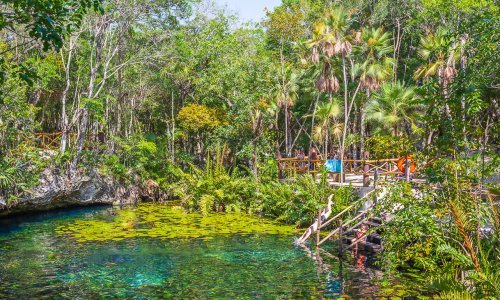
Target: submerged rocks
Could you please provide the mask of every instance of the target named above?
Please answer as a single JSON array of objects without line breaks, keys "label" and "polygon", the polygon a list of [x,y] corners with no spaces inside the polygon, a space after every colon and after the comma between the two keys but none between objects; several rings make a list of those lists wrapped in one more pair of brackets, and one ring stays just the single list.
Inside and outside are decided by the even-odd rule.
[{"label": "submerged rocks", "polygon": [[97,204],[110,204],[117,205],[134,204],[139,196],[139,190],[136,186],[126,187],[120,184],[111,178],[100,174],[96,171],[76,174],[70,178],[67,174],[63,174],[57,169],[47,169],[41,174],[39,185],[29,190],[15,202],[7,205],[6,200],[0,197],[0,216],[9,214],[22,212],[46,210],[63,207]]}]

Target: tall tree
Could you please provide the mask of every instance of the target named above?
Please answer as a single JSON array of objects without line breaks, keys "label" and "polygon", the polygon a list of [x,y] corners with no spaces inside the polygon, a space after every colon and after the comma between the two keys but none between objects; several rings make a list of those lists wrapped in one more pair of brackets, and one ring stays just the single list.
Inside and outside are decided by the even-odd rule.
[{"label": "tall tree", "polygon": [[[355,48],[355,54],[359,56],[359,63],[355,67],[360,74],[359,80],[366,93],[366,99],[369,99],[371,92],[377,90],[383,82],[392,79],[394,60],[390,55],[394,52],[391,42],[391,37],[388,32],[384,32],[382,28],[365,28],[361,33],[360,43]],[[360,105],[360,150],[359,157],[364,157],[364,143],[366,136],[366,103],[364,100]]]}]

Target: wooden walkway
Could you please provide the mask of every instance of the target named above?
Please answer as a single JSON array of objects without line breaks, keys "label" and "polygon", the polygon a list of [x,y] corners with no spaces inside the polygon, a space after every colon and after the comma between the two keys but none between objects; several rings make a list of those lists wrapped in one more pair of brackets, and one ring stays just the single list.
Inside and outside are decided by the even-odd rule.
[{"label": "wooden walkway", "polygon": [[[358,160],[348,159],[343,161],[343,172],[325,172],[328,176],[328,180],[332,186],[341,185],[340,175],[344,177],[343,182],[352,184],[354,186],[369,186],[370,182],[374,182],[379,176],[392,176],[409,181],[418,170],[416,168],[411,174],[410,169],[410,164],[413,163],[411,159],[406,160],[404,172],[399,169],[398,162],[402,158],[387,158],[389,159],[367,160]],[[316,177],[324,173],[326,161],[321,159],[315,160],[311,160],[306,157],[305,159],[293,158],[283,158],[277,159],[278,171],[281,179],[291,179],[300,174],[310,174]]]}]

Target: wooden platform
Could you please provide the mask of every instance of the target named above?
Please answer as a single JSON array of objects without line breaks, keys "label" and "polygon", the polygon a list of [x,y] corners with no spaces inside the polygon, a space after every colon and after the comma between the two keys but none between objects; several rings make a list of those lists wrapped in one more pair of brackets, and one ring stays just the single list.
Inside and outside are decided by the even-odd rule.
[{"label": "wooden platform", "polygon": [[[330,186],[339,186],[345,184],[351,185],[355,187],[366,187],[375,181],[375,178],[386,178],[391,177],[395,179],[408,180],[412,179],[417,170],[410,174],[408,165],[412,163],[409,159],[405,171],[407,172],[402,172],[398,167],[398,162],[401,158],[394,158],[371,160],[355,160],[349,159],[343,161],[343,172],[325,172],[325,160],[311,160],[306,157],[302,159],[296,158],[281,158],[277,160],[279,176],[281,180],[289,180],[294,178],[301,174],[309,174],[319,180],[322,176],[327,175]],[[343,183],[341,183],[340,176],[344,177]]]}]

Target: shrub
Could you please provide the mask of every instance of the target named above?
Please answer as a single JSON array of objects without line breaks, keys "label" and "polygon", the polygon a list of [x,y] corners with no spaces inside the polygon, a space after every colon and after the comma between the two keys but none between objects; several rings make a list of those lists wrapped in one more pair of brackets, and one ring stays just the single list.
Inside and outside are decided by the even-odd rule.
[{"label": "shrub", "polygon": [[261,185],[259,189],[258,197],[261,211],[263,215],[277,219],[281,221],[299,226],[308,226],[317,217],[318,209],[326,206],[328,196],[333,193],[333,213],[339,212],[355,199],[352,187],[345,187],[333,190],[324,183],[317,183],[312,176],[299,176],[296,181],[286,182],[270,181]]}]

